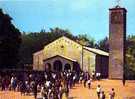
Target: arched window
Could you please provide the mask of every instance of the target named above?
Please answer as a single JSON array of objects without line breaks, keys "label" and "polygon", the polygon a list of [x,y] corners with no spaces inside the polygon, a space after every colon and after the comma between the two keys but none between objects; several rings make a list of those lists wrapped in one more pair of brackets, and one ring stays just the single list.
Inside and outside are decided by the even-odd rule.
[{"label": "arched window", "polygon": [[69,63],[66,63],[64,67],[64,70],[71,70],[71,67]]},{"label": "arched window", "polygon": [[56,60],[53,64],[53,67],[54,71],[62,71],[62,62],[60,60]]}]

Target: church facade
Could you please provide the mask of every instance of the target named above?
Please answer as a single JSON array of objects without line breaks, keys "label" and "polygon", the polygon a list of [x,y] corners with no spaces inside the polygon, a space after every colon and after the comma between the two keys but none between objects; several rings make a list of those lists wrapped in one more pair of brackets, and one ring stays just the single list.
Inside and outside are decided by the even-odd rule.
[{"label": "church facade", "polygon": [[63,36],[48,44],[49,45],[44,46],[43,50],[41,50],[33,54],[33,69],[36,70],[40,70],[42,71],[47,70],[60,71],[68,69],[78,71],[82,70],[84,71],[88,71],[89,73],[93,72],[91,71],[100,72],[103,77],[108,77],[108,69],[109,59],[109,55],[108,53],[101,50],[84,46],[75,41],[72,40],[64,36]]}]

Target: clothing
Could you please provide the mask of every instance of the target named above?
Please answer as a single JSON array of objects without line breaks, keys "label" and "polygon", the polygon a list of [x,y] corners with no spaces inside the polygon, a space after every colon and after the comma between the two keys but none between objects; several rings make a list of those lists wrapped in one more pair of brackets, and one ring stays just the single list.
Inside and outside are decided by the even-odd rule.
[{"label": "clothing", "polygon": [[105,94],[104,93],[100,93],[100,99],[105,99]]},{"label": "clothing", "polygon": [[101,92],[101,87],[97,87],[96,91],[99,92]]},{"label": "clothing", "polygon": [[113,91],[112,90],[109,94],[109,99],[114,99],[115,95],[115,92]]},{"label": "clothing", "polygon": [[96,92],[97,90],[98,99],[100,99],[101,87],[97,87]]}]

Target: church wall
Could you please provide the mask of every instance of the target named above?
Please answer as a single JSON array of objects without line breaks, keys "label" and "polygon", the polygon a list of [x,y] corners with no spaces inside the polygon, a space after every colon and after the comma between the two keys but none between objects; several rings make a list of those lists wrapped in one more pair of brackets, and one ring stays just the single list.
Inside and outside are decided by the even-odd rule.
[{"label": "church wall", "polygon": [[39,51],[33,54],[33,69],[36,70],[43,70],[43,51],[41,51],[43,50]]},{"label": "church wall", "polygon": [[96,59],[95,61],[96,57],[96,54],[91,52],[87,50],[84,50],[83,53],[83,68],[84,66],[83,70],[85,71],[89,71],[87,72],[92,73],[92,71],[95,71],[95,63]]},{"label": "church wall", "polygon": [[75,60],[81,65],[82,61],[82,46],[79,44],[65,37],[62,37],[58,39],[48,45],[44,47],[43,53],[44,55],[44,59],[45,59],[58,55],[64,56],[72,59]]},{"label": "church wall", "polygon": [[[43,50],[40,51],[33,54],[33,69],[36,70],[45,70],[45,64],[48,63],[50,63],[52,67],[55,60],[60,60],[63,64],[63,70],[65,64],[68,63],[70,64],[72,70],[73,64],[72,60],[73,61],[75,61],[81,66],[79,67],[85,71],[88,71],[90,73],[93,71],[97,72],[101,72],[106,74],[103,74],[108,76],[108,56],[105,56],[97,54],[86,49],[83,49],[82,51],[82,45],[79,44],[65,37],[62,37],[45,46]],[[64,57],[66,58],[62,58],[62,56]],[[81,59],[83,58],[83,60]],[[83,57],[82,56],[83,54]],[[82,63],[83,62],[83,65]],[[53,67],[52,68],[53,70]]]},{"label": "church wall", "polygon": [[[70,64],[71,68],[72,71],[73,67],[73,62],[63,58],[59,57],[54,57],[56,58],[52,58],[48,60],[44,61],[44,67],[45,65],[45,64],[50,63],[51,65],[51,70],[53,70],[53,66],[55,61],[57,60],[61,61],[62,65],[62,70],[64,70],[65,63],[66,65],[67,63]],[[45,67],[44,68],[45,70]]]}]

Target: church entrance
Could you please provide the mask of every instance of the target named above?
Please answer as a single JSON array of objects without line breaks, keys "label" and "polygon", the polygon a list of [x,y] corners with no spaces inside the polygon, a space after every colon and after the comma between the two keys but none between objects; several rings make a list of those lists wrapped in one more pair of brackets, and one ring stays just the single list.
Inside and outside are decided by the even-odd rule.
[{"label": "church entrance", "polygon": [[73,68],[74,68],[75,71],[77,68],[76,66],[75,68],[73,67],[75,60],[74,60],[70,58],[58,55],[51,57],[44,60],[44,63],[46,68],[44,68],[48,70],[49,68],[49,72],[51,68],[51,71],[55,71],[58,72],[56,71],[60,72],[65,70],[68,71],[66,70],[71,70],[72,72]]},{"label": "church entrance", "polygon": [[55,62],[54,60],[53,66],[53,70],[56,71],[62,71],[62,62],[60,60],[56,60]]},{"label": "church entrance", "polygon": [[66,70],[71,70],[71,67],[69,63],[66,63],[64,67],[64,70],[68,71]]}]

